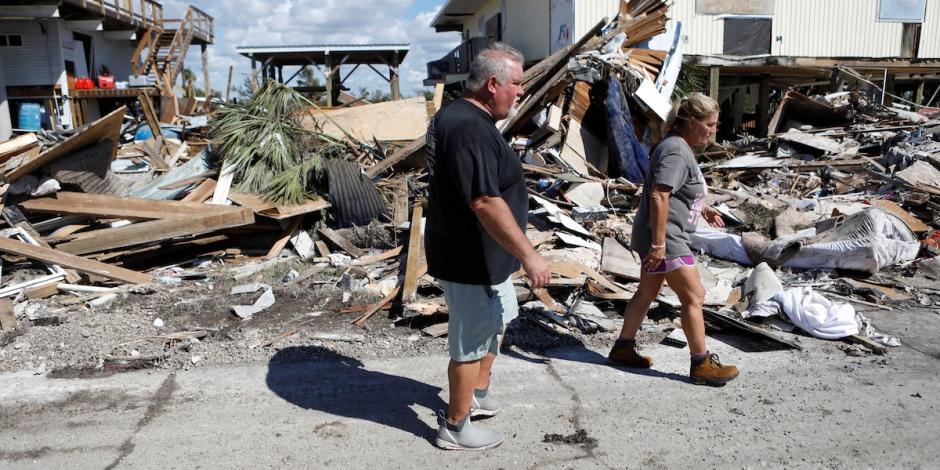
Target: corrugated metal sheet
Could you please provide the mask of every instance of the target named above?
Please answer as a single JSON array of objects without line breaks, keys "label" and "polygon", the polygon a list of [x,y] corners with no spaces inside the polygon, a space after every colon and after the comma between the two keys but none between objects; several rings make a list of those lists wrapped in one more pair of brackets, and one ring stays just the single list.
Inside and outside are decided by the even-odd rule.
[{"label": "corrugated metal sheet", "polygon": [[[902,24],[897,23],[881,23],[876,21],[878,0],[787,0],[776,2],[776,13],[774,17],[774,55],[819,57],[894,57],[900,55],[901,47]],[[782,41],[777,41],[777,37],[782,37]]]},{"label": "corrugated metal sheet", "polygon": [[928,0],[925,20],[922,26],[921,33],[921,40],[918,57],[922,58],[940,58],[940,0]]},{"label": "corrugated metal sheet", "polygon": [[603,18],[612,18],[619,13],[620,0],[576,0],[575,5],[575,17],[574,42],[576,42],[581,38]]}]

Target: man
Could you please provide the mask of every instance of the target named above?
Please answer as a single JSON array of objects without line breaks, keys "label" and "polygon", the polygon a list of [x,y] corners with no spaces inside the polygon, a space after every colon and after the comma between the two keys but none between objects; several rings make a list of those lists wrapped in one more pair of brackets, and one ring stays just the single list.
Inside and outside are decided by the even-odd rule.
[{"label": "man", "polygon": [[533,248],[523,232],[527,222],[528,198],[520,160],[495,127],[496,122],[506,118],[522,93],[523,59],[520,53],[507,45],[496,43],[479,53],[472,63],[464,97],[454,102],[435,116],[428,128],[427,145],[430,180],[429,206],[425,242],[429,273],[441,282],[449,311],[449,404],[446,416],[439,414],[440,428],[436,442],[441,449],[482,450],[498,446],[503,440],[502,433],[471,425],[470,416],[487,417],[496,415],[501,408],[489,389],[491,368],[497,354],[505,325],[518,315],[518,306],[510,275],[522,265],[533,289],[546,285],[550,277],[549,265]]}]

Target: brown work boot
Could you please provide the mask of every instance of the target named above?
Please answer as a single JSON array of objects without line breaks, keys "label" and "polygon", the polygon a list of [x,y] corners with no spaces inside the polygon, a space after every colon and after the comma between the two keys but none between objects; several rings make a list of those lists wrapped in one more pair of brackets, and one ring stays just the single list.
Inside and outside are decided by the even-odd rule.
[{"label": "brown work boot", "polygon": [[638,368],[650,368],[653,363],[652,357],[640,355],[637,351],[635,341],[625,340],[617,340],[615,343],[608,356],[608,360],[612,365],[623,366]]},{"label": "brown work boot", "polygon": [[690,379],[693,384],[706,385],[723,385],[737,377],[739,372],[736,366],[732,365],[722,365],[717,355],[712,353],[708,353],[702,362],[696,365],[694,363],[690,368]]}]

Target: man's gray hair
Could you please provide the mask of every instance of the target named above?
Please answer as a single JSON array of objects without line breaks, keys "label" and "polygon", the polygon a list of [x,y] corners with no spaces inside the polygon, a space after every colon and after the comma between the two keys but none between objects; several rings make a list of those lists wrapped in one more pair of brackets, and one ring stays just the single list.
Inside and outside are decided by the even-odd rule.
[{"label": "man's gray hair", "polygon": [[484,87],[489,78],[495,76],[499,84],[504,84],[510,79],[509,74],[510,64],[515,63],[523,64],[524,60],[522,53],[513,47],[501,42],[495,42],[479,53],[470,65],[469,77],[466,83],[466,88],[471,91],[477,91]]}]

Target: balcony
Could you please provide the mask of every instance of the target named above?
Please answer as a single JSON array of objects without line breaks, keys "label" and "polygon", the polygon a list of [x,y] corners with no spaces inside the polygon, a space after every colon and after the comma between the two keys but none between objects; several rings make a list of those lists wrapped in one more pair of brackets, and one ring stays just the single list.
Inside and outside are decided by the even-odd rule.
[{"label": "balcony", "polygon": [[432,86],[438,83],[450,84],[465,80],[468,76],[471,62],[481,50],[485,49],[488,43],[487,38],[483,37],[476,37],[462,43],[440,59],[427,63],[427,77],[424,81],[424,86]]},{"label": "balcony", "polygon": [[145,29],[163,30],[163,7],[159,2],[152,0],[66,0],[65,3],[85,11],[99,15],[103,18]]}]

